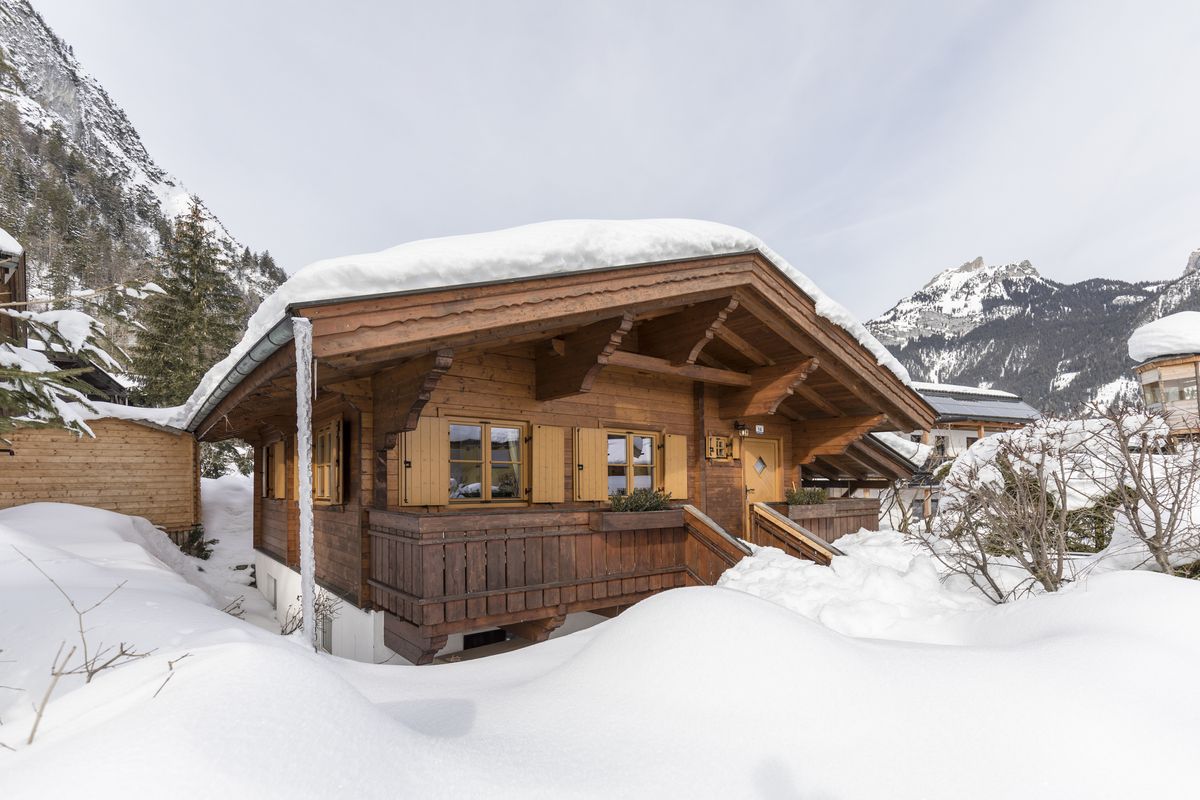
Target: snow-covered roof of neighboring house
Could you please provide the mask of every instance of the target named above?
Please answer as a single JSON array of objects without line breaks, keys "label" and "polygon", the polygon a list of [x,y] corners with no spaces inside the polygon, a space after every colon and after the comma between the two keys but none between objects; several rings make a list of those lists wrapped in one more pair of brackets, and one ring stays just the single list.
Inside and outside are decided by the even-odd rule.
[{"label": "snow-covered roof of neighboring house", "polygon": [[101,419],[116,419],[149,424],[157,427],[181,430],[178,421],[182,407],[151,408],[117,404],[101,401],[89,401],[90,409],[79,403],[72,404],[77,410],[79,419],[90,421]]},{"label": "snow-covered roof of neighboring house", "polygon": [[13,256],[18,256],[23,253],[23,249],[16,239],[0,227],[0,255]]},{"label": "snow-covered roof of neighboring house", "polygon": [[924,393],[930,392],[957,395],[1004,398],[1020,398],[1016,394],[994,389],[970,386],[951,384],[920,382],[912,382],[911,386],[919,392]]},{"label": "snow-covered roof of neighboring house", "polygon": [[1039,418],[1041,414],[1017,395],[1003,391],[945,384],[913,383],[914,387],[938,414],[937,422],[973,421],[1023,424]]},{"label": "snow-covered roof of neighboring house", "polygon": [[1200,312],[1186,311],[1170,315],[1148,323],[1136,329],[1131,335],[1128,341],[1128,353],[1131,358],[1139,363],[1166,356],[1177,355],[1200,354]]},{"label": "snow-covered roof of neighboring house", "polygon": [[290,329],[283,325],[291,307],[307,303],[430,290],[454,285],[485,284],[616,267],[753,252],[759,252],[814,300],[818,314],[846,330],[884,366],[907,384],[909,373],[858,320],[757,237],[739,228],[712,222],[682,219],[650,219],[646,220],[566,220],[545,222],[491,232],[415,241],[375,253],[347,256],[314,262],[292,276],[262,303],[250,320],[244,337],[228,356],[209,370],[185,405],[180,423],[191,428],[264,357],[291,339]]},{"label": "snow-covered roof of neighboring house", "polygon": [[919,442],[915,442],[902,435],[889,432],[878,432],[869,434],[881,444],[899,455],[912,464],[915,469],[920,469],[926,462],[933,451],[932,446]]}]

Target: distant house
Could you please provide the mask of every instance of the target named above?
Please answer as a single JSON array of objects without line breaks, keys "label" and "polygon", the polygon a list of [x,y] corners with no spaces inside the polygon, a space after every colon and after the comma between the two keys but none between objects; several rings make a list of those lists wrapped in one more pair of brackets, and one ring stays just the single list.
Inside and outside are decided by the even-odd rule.
[{"label": "distant house", "polygon": [[1144,401],[1150,410],[1164,414],[1173,432],[1180,435],[1199,435],[1200,429],[1200,312],[1188,311],[1167,316],[1138,328],[1131,336],[1128,344],[1129,354],[1137,363],[1134,369],[1142,389]]},{"label": "distant house", "polygon": [[8,434],[12,448],[0,451],[0,509],[35,502],[60,502],[89,506],[144,518],[178,538],[201,524],[199,447],[193,435],[167,424],[173,410],[135,408],[96,402],[92,412],[79,408],[93,434],[80,436],[66,430],[50,428],[21,428]]},{"label": "distant house", "polygon": [[[905,372],[866,330],[758,239],[728,226],[678,220],[549,223],[487,234],[411,243],[381,253],[322,261],[296,274],[258,310],[241,345],[206,377],[190,402],[189,428],[203,441],[239,437],[254,444],[256,467],[254,530],[259,587],[282,613],[299,593],[298,489],[293,315],[313,321],[316,383],[312,448],[317,581],[346,602],[338,617],[321,622],[327,646],[338,655],[381,661],[395,652],[416,663],[510,635],[540,641],[582,612],[611,616],[659,590],[712,582],[748,551],[735,536],[827,561],[831,548],[770,506],[812,469],[838,483],[892,480],[912,473],[865,437],[870,432],[931,427],[935,412],[906,382]],[[611,512],[609,499],[639,488],[669,491],[674,510],[643,513]]]},{"label": "distant house", "polygon": [[[20,308],[27,299],[27,274],[26,259],[23,248],[15,239],[4,230],[0,228],[0,307]],[[17,322],[12,316],[0,315],[0,340],[16,341],[20,335]]]},{"label": "distant house", "polygon": [[[910,521],[926,519],[936,512],[940,496],[939,468],[964,452],[977,441],[992,434],[1023,427],[1041,416],[1040,412],[1017,395],[1004,391],[959,385],[915,382],[913,386],[938,414],[931,429],[912,432],[909,436],[912,443],[921,447],[910,454],[918,473],[901,492],[899,498]],[[890,521],[897,523],[899,510],[893,509]]]},{"label": "distant house", "polygon": [[[200,525],[199,466],[199,445],[191,434],[170,425],[172,410],[130,408],[96,401],[91,409],[77,409],[94,435],[77,436],[67,430],[46,428],[21,428],[8,434],[11,445],[0,444],[0,509],[35,502],[59,502],[81,504],[145,518],[177,537]],[[27,274],[23,248],[10,236],[0,229],[0,304],[23,309],[27,298]],[[95,368],[79,377],[96,389],[86,395],[94,401],[114,397],[124,401],[124,387],[102,370]],[[13,317],[0,314],[0,340],[26,345],[26,335]],[[50,360],[63,369],[81,366],[63,353],[50,354]]]}]

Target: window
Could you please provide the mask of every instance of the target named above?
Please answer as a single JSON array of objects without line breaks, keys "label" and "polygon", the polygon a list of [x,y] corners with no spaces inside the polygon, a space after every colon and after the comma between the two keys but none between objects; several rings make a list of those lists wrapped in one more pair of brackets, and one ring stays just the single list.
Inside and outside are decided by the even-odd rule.
[{"label": "window", "polygon": [[320,632],[321,644],[321,648],[326,652],[332,654],[333,630],[333,617],[329,615],[325,615],[318,619],[318,627]]},{"label": "window", "polygon": [[263,447],[263,474],[262,497],[274,499],[284,499],[286,495],[286,461],[283,441],[277,441]]},{"label": "window", "polygon": [[263,576],[262,587],[262,591],[272,609],[277,608],[277,584],[276,579],[272,576],[268,574]]},{"label": "window", "polygon": [[526,425],[519,423],[480,421],[472,422],[451,420],[449,426],[450,454],[450,482],[449,497],[452,502],[461,501],[485,502],[522,500],[524,496],[523,448],[526,434]]},{"label": "window", "polygon": [[341,417],[334,417],[313,430],[313,442],[312,470],[313,478],[313,498],[315,502],[330,504],[340,504],[342,500],[341,495],[341,434],[342,422]]},{"label": "window", "polygon": [[944,435],[939,435],[934,437],[934,450],[937,455],[942,457],[946,456],[948,448],[948,437]]},{"label": "window", "polygon": [[625,494],[634,489],[655,489],[655,475],[657,438],[655,434],[629,432],[617,432],[609,431],[607,435],[607,452],[608,474],[607,486],[609,495]]},{"label": "window", "polygon": [[966,439],[966,444],[967,450],[980,439],[978,437],[974,437],[968,436]]}]

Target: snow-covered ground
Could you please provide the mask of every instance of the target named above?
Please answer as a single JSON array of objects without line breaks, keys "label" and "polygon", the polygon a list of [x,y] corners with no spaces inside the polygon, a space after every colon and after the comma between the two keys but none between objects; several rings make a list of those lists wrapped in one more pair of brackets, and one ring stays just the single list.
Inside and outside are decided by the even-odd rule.
[{"label": "snow-covered ground", "polygon": [[[228,567],[246,559],[249,493],[244,479],[205,483],[205,523],[221,543],[209,563],[184,557],[144,521],[92,509],[44,503],[0,512],[0,673],[0,798],[117,797],[148,791],[166,797],[643,797],[1145,797],[1190,796],[1194,789],[1188,768],[1200,738],[1200,582],[1128,571],[1098,575],[1068,590],[995,607],[941,586],[931,564],[893,534],[861,534],[838,541],[848,554],[824,569],[764,548],[725,575],[722,586],[668,591],[588,630],[505,655],[451,665],[418,668],[342,661],[219,610],[243,585]],[[56,687],[33,745],[25,744],[60,642],[78,643],[77,621],[65,598],[24,557],[29,557],[84,608],[126,580],[126,584],[85,618],[89,647],[123,641],[150,655],[92,680],[67,676]]]}]

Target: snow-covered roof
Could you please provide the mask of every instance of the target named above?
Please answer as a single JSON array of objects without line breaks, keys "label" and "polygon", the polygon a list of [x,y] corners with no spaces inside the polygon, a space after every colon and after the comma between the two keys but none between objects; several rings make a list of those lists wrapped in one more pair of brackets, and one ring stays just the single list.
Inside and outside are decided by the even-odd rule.
[{"label": "snow-covered roof", "polygon": [[1138,363],[1165,356],[1200,353],[1200,312],[1186,311],[1166,316],[1137,328],[1131,335],[1128,341],[1128,355]]},{"label": "snow-covered roof", "polygon": [[1003,391],[945,384],[914,383],[913,386],[936,411],[938,422],[967,421],[990,421],[1023,424],[1041,417],[1040,412],[1021,399],[1018,395]]},{"label": "snow-covered roof", "polygon": [[17,256],[23,254],[23,249],[16,239],[0,227],[0,255]]},{"label": "snow-covered roof", "polygon": [[869,434],[884,446],[910,462],[915,468],[919,469],[924,465],[933,451],[932,446],[919,442],[915,442],[910,439],[898,434],[890,432],[876,432]]},{"label": "snow-covered roof", "polygon": [[201,417],[254,366],[242,362],[251,351],[257,364],[259,354],[272,352],[291,338],[290,331],[279,328],[292,305],[383,294],[425,291],[459,284],[481,284],[614,267],[759,251],[815,301],[817,312],[855,337],[884,367],[908,384],[908,372],[845,308],[825,295],[812,281],[754,235],[735,227],[711,222],[682,219],[651,219],[647,220],[566,220],[545,222],[491,232],[416,241],[375,253],[341,257],[315,262],[297,272],[262,303],[249,322],[245,336],[227,357],[209,370],[183,408],[181,422],[190,428],[199,423]]},{"label": "snow-covered roof", "polygon": [[939,383],[917,382],[912,382],[911,387],[921,393],[932,392],[943,393],[953,395],[965,395],[1004,398],[1015,398],[1020,399],[1018,395],[1004,391],[971,386]]}]

